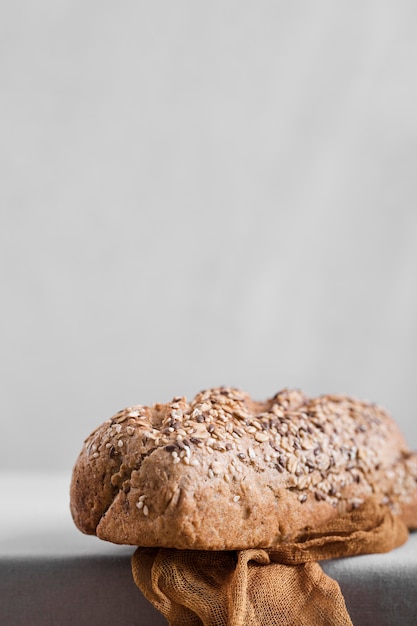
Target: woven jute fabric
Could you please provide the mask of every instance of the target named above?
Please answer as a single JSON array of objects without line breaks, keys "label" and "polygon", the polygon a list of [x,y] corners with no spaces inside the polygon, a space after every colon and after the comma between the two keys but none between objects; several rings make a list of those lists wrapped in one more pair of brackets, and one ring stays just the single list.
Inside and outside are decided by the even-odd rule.
[{"label": "woven jute fabric", "polygon": [[171,626],[346,626],[352,625],[339,584],[324,573],[318,561],[355,555],[386,552],[404,543],[408,536],[408,530],[399,517],[394,515],[387,509],[370,500],[362,507],[339,517],[313,531],[307,531],[291,543],[283,543],[275,550],[251,549],[238,551],[218,552],[153,548],[138,548],[132,558],[132,571],[135,582],[142,592],[167,619]]}]

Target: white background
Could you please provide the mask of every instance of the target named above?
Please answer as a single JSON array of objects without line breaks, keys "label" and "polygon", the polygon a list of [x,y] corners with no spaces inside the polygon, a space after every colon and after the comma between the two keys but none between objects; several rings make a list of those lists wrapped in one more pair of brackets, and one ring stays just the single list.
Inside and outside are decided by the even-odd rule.
[{"label": "white background", "polygon": [[385,405],[397,419],[411,447],[417,448],[416,403],[417,337],[417,5],[413,0],[392,2],[175,1],[127,2],[60,0],[17,0],[0,6],[0,104],[1,438],[0,469],[70,470],[88,432],[121,408],[132,404],[169,401],[175,394],[190,397],[203,388],[217,384],[238,385],[260,400],[286,386],[302,387],[309,394],[343,392]]}]

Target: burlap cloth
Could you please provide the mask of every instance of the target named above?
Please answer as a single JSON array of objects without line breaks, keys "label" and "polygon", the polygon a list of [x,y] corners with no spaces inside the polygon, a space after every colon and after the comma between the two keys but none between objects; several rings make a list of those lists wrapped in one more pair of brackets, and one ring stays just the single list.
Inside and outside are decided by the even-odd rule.
[{"label": "burlap cloth", "polygon": [[328,559],[362,554],[387,552],[405,542],[408,536],[408,531],[402,520],[387,509],[370,500],[360,508],[337,518],[316,530],[297,537],[295,543],[284,543],[276,550],[253,549],[219,552],[154,548],[138,548],[132,558],[132,571],[135,582],[142,592],[167,619],[172,626],[341,626],[352,625],[339,584],[324,573],[318,561]]}]

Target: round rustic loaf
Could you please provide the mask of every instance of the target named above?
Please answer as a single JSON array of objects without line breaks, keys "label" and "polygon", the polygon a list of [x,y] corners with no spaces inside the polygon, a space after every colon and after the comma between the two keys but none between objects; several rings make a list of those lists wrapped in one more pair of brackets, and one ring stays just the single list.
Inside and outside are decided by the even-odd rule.
[{"label": "round rustic loaf", "polygon": [[190,403],[182,396],[167,404],[139,405],[122,410],[95,430],[87,439],[74,468],[71,485],[71,511],[76,525],[84,532],[115,543],[140,546],[211,550],[231,550],[255,548],[272,548],[359,506],[371,496],[400,516],[409,528],[417,528],[417,455],[410,452],[395,422],[381,407],[344,396],[329,395],[311,399],[298,390],[283,390],[265,402],[255,402],[246,393],[233,388],[221,387],[200,392]]}]

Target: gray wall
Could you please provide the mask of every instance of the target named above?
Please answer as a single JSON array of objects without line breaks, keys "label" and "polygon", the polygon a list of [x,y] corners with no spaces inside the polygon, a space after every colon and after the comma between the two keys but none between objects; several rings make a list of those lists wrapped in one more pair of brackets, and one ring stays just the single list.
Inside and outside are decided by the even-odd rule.
[{"label": "gray wall", "polygon": [[1,315],[1,373],[2,469],[70,469],[86,435],[114,412],[130,404],[163,401],[217,384],[238,385],[260,400],[285,386],[299,386],[309,393],[343,392],[384,404],[393,413],[413,447],[417,448],[416,405],[417,335],[417,115],[417,5],[413,0],[348,2],[216,1],[138,2],[20,1],[0,5],[0,89]]}]

